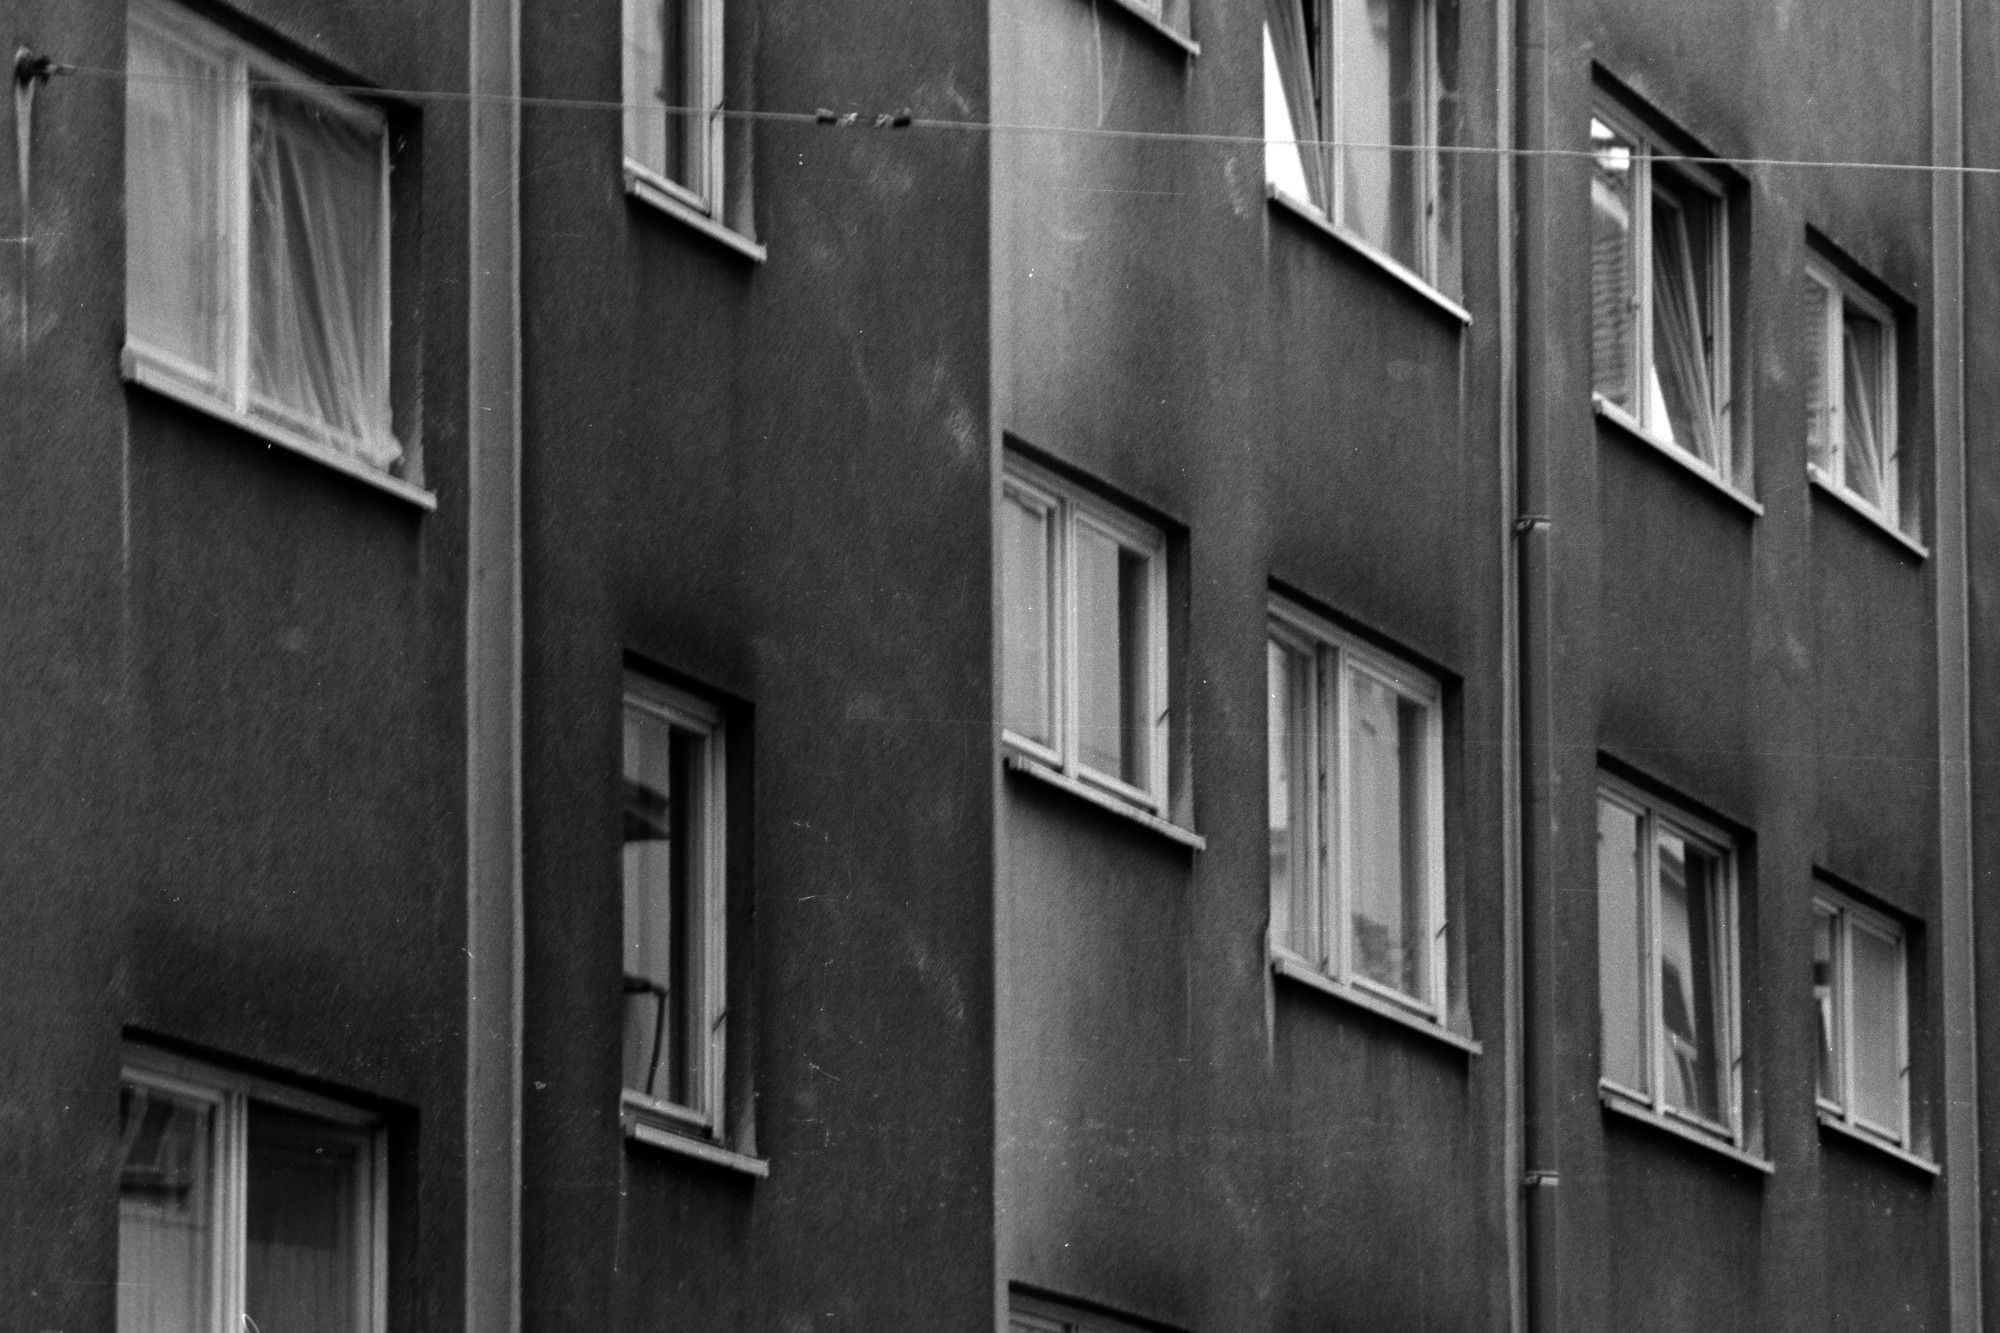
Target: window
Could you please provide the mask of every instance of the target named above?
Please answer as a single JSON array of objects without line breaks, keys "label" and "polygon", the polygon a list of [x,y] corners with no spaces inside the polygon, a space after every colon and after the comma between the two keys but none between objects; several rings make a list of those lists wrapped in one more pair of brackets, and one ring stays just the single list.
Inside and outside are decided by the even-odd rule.
[{"label": "window", "polygon": [[129,10],[126,118],[127,264],[127,376],[351,471],[390,473],[404,457],[392,430],[389,385],[389,135],[381,111],[325,88],[223,31],[175,7],[138,0]]},{"label": "window", "polygon": [[623,1103],[628,1113],[656,1127],[713,1140],[722,1140],[726,997],[723,723],[719,710],[702,700],[628,672],[623,725]]},{"label": "window", "polygon": [[1888,309],[1825,263],[1808,262],[1806,276],[1809,377],[1808,460],[1813,475],[1892,527],[1902,527],[1900,469],[1896,414],[1896,342],[1894,321]]},{"label": "window", "polygon": [[1436,151],[1458,138],[1458,0],[1267,0],[1264,29],[1266,173],[1270,188],[1446,292],[1456,293],[1460,285],[1457,183],[1454,155]]},{"label": "window", "polygon": [[1910,1149],[1908,991],[1905,933],[1894,921],[1822,885],[1814,895],[1813,988],[1819,1018],[1818,1103],[1823,1117],[1903,1149]]},{"label": "window", "polygon": [[1593,388],[1600,408],[1653,440],[1666,444],[1726,483],[1736,478],[1730,424],[1726,202],[1718,182],[1687,163],[1660,160],[1673,154],[1656,140],[1602,109],[1589,123],[1593,154],[1591,287]]},{"label": "window", "polygon": [[1442,1025],[1446,1014],[1447,977],[1444,885],[1441,693],[1437,681],[1288,604],[1272,605],[1267,646],[1271,932],[1273,950],[1334,982],[1381,995]]},{"label": "window", "polygon": [[1165,815],[1167,800],[1166,548],[1162,533],[1021,459],[1007,459],[998,532],[1002,571],[1003,735],[1010,746],[1069,778],[1078,780],[1154,815]]},{"label": "window", "polygon": [[1741,1147],[1735,850],[1728,836],[1690,817],[1666,809],[1625,784],[1606,778],[1600,787],[1598,805],[1598,895],[1602,1081],[1606,1092]]},{"label": "window", "polygon": [[1073,1310],[1066,1305],[1016,1292],[1010,1300],[1009,1333],[1144,1333],[1139,1325],[1111,1315]]},{"label": "window", "polygon": [[623,0],[623,100],[624,178],[628,192],[754,260],[764,260],[767,251],[752,239],[747,190],[748,128],[728,125],[724,97],[728,50],[723,0]]},{"label": "window", "polygon": [[386,1327],[386,1162],[380,1126],[372,1116],[325,1099],[148,1052],[135,1052],[124,1072],[120,1108],[117,1328],[120,1333],[233,1333],[236,1329],[301,1330],[311,1333],[381,1333]]}]

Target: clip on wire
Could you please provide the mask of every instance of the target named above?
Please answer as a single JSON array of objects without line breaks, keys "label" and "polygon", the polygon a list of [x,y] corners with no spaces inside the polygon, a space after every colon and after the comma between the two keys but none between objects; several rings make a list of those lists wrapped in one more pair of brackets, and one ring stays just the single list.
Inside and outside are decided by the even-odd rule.
[{"label": "clip on wire", "polygon": [[[892,113],[881,113],[874,116],[871,122],[872,128],[909,128],[913,122],[913,113],[910,108],[904,107]],[[815,115],[816,123],[838,127],[849,127],[860,123],[860,112],[840,114],[823,107],[817,109]]]}]

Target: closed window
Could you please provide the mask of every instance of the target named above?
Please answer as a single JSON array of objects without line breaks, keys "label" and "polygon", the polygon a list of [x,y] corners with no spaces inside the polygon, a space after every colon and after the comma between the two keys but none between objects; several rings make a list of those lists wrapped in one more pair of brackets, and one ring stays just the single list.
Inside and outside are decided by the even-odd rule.
[{"label": "closed window", "polygon": [[1663,160],[1673,151],[1605,108],[1589,121],[1594,163],[1591,185],[1592,382],[1599,408],[1658,442],[1674,449],[1732,485],[1739,471],[1732,444],[1727,326],[1729,282],[1726,239],[1727,203],[1718,182],[1689,163]]},{"label": "closed window", "polygon": [[1437,150],[1458,140],[1458,5],[1455,0],[1266,0],[1264,30],[1264,111],[1267,179],[1271,188],[1450,294],[1460,287],[1457,175],[1453,155]]},{"label": "closed window", "polygon": [[386,1328],[386,1163],[380,1126],[371,1115],[318,1097],[147,1052],[129,1057],[120,1099],[117,1327],[120,1333],[220,1333],[254,1329],[308,1333],[379,1333]]},{"label": "closed window", "polygon": [[129,9],[126,98],[127,294],[126,374],[140,382],[342,466],[402,475],[403,450],[392,431],[390,393],[389,134],[381,111],[317,83],[177,6],[138,0]]},{"label": "closed window", "polygon": [[1447,984],[1444,878],[1441,692],[1436,680],[1285,602],[1272,606],[1267,647],[1271,929],[1273,949],[1335,982],[1377,993],[1441,1024],[1445,1019]]},{"label": "closed window", "polygon": [[726,949],[724,726],[720,712],[708,702],[635,674],[627,674],[623,732],[623,1102],[627,1113],[659,1128],[720,1140],[724,1133]]},{"label": "closed window", "polygon": [[1819,1022],[1817,1097],[1821,1116],[1901,1148],[1910,1148],[1908,982],[1905,932],[1895,921],[1823,885],[1814,896],[1813,987]]},{"label": "closed window", "polygon": [[767,250],[755,240],[750,198],[750,136],[748,123],[739,119],[733,126],[725,111],[725,83],[736,61],[726,23],[724,0],[623,0],[623,176],[628,193],[751,259],[763,261]]},{"label": "closed window", "polygon": [[1161,531],[1024,461],[1008,458],[996,536],[1002,565],[1002,708],[1006,742],[1017,751],[1150,813],[1163,814],[1167,804],[1166,547]]},{"label": "closed window", "polygon": [[1814,477],[1893,527],[1905,527],[1896,406],[1896,329],[1888,309],[1830,266],[1813,260],[1806,269],[1806,333],[1808,349],[1808,462]]},{"label": "closed window", "polygon": [[1737,941],[1736,851],[1727,835],[1607,777],[1599,789],[1597,865],[1602,1082],[1612,1095],[1741,1146]]}]

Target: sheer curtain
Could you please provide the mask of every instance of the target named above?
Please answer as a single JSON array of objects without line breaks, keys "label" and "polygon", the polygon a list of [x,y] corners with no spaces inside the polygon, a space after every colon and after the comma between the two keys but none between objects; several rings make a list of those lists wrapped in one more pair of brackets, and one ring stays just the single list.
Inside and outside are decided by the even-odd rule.
[{"label": "sheer curtain", "polygon": [[1881,355],[1882,333],[1872,321],[1851,317],[1843,320],[1844,417],[1845,485],[1859,497],[1878,508],[1888,509],[1894,500],[1891,472],[1893,458],[1885,456],[1879,413],[1882,396]]},{"label": "sheer curtain", "polygon": [[1675,201],[1657,197],[1654,204],[1654,306],[1653,427],[1665,430],[1672,441],[1715,468],[1723,468],[1715,417],[1715,400],[1708,345],[1709,329],[1707,303],[1685,208]]},{"label": "sheer curtain", "polygon": [[129,25],[126,115],[127,267],[127,319],[130,338],[181,363],[182,371],[217,389],[225,376],[222,291],[222,141],[227,72],[224,65],[136,20]]},{"label": "sheer curtain", "polygon": [[[1276,185],[1325,210],[1331,206],[1326,191],[1325,150],[1317,141],[1321,138],[1311,40],[1306,27],[1304,0],[1267,0],[1265,19],[1267,45],[1266,96],[1267,177]],[[1276,97],[1269,83],[1274,77],[1277,84]]]},{"label": "sheer curtain", "polygon": [[386,469],[402,456],[390,430],[384,267],[387,242],[382,180],[383,128],[337,110],[306,89],[258,83],[251,88],[249,385],[254,408],[310,435],[328,447]]}]

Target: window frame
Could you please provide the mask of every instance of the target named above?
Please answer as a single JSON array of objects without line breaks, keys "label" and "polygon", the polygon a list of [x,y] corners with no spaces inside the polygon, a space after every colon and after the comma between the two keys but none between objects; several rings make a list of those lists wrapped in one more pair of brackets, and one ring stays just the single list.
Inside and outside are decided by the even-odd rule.
[{"label": "window frame", "polygon": [[665,106],[655,95],[643,95],[636,90],[634,24],[645,20],[646,0],[621,0],[621,95],[627,110],[619,118],[623,182],[627,193],[758,263],[767,259],[767,249],[748,234],[748,219],[731,217],[729,136],[725,111],[728,82],[727,10],[725,0],[687,0],[699,9],[697,24],[701,46],[698,72],[701,84],[692,103],[707,108],[698,140],[703,158],[698,186],[674,180],[646,160],[636,148],[633,123],[637,112]]},{"label": "window frame", "polygon": [[[1736,427],[1732,338],[1731,197],[1726,181],[1673,146],[1636,117],[1599,94],[1592,100],[1588,119],[1631,143],[1632,196],[1647,202],[1627,228],[1626,260],[1636,289],[1628,308],[1633,312],[1630,327],[1635,347],[1635,383],[1628,385],[1639,410],[1635,412],[1611,400],[1591,384],[1594,410],[1742,498],[1750,499],[1748,457]],[[1713,463],[1656,428],[1648,390],[1660,367],[1655,349],[1654,198],[1660,191],[1655,176],[1660,173],[1709,199],[1712,208],[1708,230],[1709,346],[1706,355],[1710,380],[1709,416],[1718,445],[1719,459]],[[1600,185],[1594,168],[1590,180],[1591,208]],[[1590,134],[1592,163],[1598,157],[1597,136]]]},{"label": "window frame", "polygon": [[[1830,1098],[1815,1085],[1815,1107],[1821,1120],[1870,1141],[1906,1154],[1915,1153],[1912,1096],[1913,1057],[1911,1027],[1909,933],[1900,922],[1821,881],[1814,882],[1812,913],[1832,919],[1833,973],[1828,983],[1833,1025],[1831,1033],[1838,1055],[1833,1072],[1837,1080],[1836,1095]],[[1857,997],[1852,966],[1852,931],[1857,928],[1893,944],[1897,961],[1894,989],[1896,1008],[1899,1124],[1893,1129],[1873,1123],[1858,1111],[1855,1085],[1854,1012]]]},{"label": "window frame", "polygon": [[[147,342],[133,330],[132,292],[128,286],[120,367],[124,378],[433,510],[436,497],[422,487],[420,455],[396,436],[394,417],[392,127],[384,109],[334,88],[172,0],[130,0],[125,24],[220,70],[222,108],[216,128],[218,233],[216,339],[218,365],[213,371]],[[356,442],[327,423],[308,420],[278,401],[256,394],[251,371],[253,276],[250,142],[253,88],[258,84],[277,84],[377,138],[379,148],[376,180],[378,263],[369,280],[381,309],[377,336],[383,372],[381,438],[400,453],[396,461],[381,467],[363,456]]]},{"label": "window frame", "polygon": [[[1816,255],[1808,255],[1804,267],[1805,280],[1821,290],[1826,303],[1817,334],[1813,355],[1818,356],[1827,402],[1829,468],[1812,456],[1808,426],[1807,468],[1810,477],[1868,516],[1904,536],[1912,535],[1902,474],[1904,460],[1900,433],[1898,359],[1900,332],[1895,312],[1834,264]],[[1870,500],[1849,484],[1847,465],[1844,324],[1848,306],[1877,323],[1883,331],[1878,368],[1881,401],[1876,405],[1886,455],[1878,484],[1888,499],[1885,505]],[[1809,414],[1821,406],[1808,401]]]},{"label": "window frame", "polygon": [[[638,1124],[717,1145],[728,1143],[727,1101],[728,989],[727,913],[728,909],[726,720],[722,710],[711,702],[628,668],[624,673],[621,718],[621,754],[624,722],[634,710],[702,738],[703,808],[699,814],[702,844],[701,883],[698,887],[703,975],[700,984],[700,1026],[708,1038],[691,1050],[690,1086],[700,1086],[702,1105],[688,1105],[625,1086],[621,1071],[620,1112],[629,1134]],[[634,981],[652,981],[623,974],[624,947],[621,942],[621,1047],[624,1037],[624,1010]],[[621,848],[621,909],[625,908],[632,887],[625,883]],[[654,1074],[659,1069],[656,1049]]]},{"label": "window frame", "polygon": [[[1267,872],[1270,918],[1267,942],[1272,962],[1282,973],[1304,972],[1338,993],[1363,996],[1429,1027],[1451,1033],[1451,921],[1448,909],[1447,841],[1445,827],[1444,692],[1441,681],[1288,600],[1275,596],[1269,600],[1266,637],[1267,689],[1271,645],[1306,657],[1312,662],[1305,741],[1305,897],[1314,916],[1300,932]],[[1412,995],[1364,975],[1354,957],[1351,804],[1351,676],[1359,673],[1423,708],[1424,896],[1430,934],[1425,944],[1426,995]],[[1313,954],[1302,953],[1294,942],[1301,932],[1312,940]],[[1299,772],[1289,776],[1294,794],[1301,789]],[[1285,756],[1289,768],[1297,755]]]},{"label": "window frame", "polygon": [[[1310,179],[1304,195],[1278,181],[1271,166],[1273,145],[1287,142],[1264,133],[1266,194],[1298,213],[1435,300],[1463,323],[1471,318],[1458,303],[1464,286],[1462,251],[1455,283],[1444,280],[1442,253],[1443,147],[1439,101],[1461,90],[1446,87],[1440,57],[1443,0],[1396,0],[1420,9],[1416,22],[1421,35],[1422,86],[1415,100],[1419,125],[1411,143],[1387,145],[1385,152],[1415,151],[1421,161],[1413,263],[1395,256],[1390,244],[1372,240],[1346,222],[1347,174],[1339,169],[1346,148],[1346,106],[1336,84],[1342,49],[1341,28],[1335,10],[1364,0],[1293,0],[1314,10],[1318,41],[1309,33],[1308,74],[1315,104],[1315,123],[1308,128],[1294,124],[1293,149],[1301,156],[1318,154],[1325,201],[1311,199]],[[1282,75],[1267,13],[1262,20],[1266,81],[1274,72],[1280,77],[1279,97],[1283,100]],[[1462,220],[1454,207],[1450,224],[1462,246]]]},{"label": "window frame", "polygon": [[226,1070],[206,1062],[142,1046],[126,1046],[118,1086],[152,1089],[210,1107],[212,1183],[208,1224],[215,1244],[206,1275],[212,1303],[211,1333],[230,1333],[244,1326],[245,1280],[247,1271],[248,1129],[250,1103],[254,1101],[284,1112],[315,1119],[354,1141],[361,1153],[360,1182],[366,1197],[356,1211],[356,1255],[366,1265],[358,1307],[360,1320],[353,1333],[385,1333],[388,1328],[388,1240],[389,1174],[387,1128],[382,1117],[342,1102],[256,1076]]},{"label": "window frame", "polygon": [[[1170,821],[1173,704],[1168,663],[1168,548],[1165,532],[1027,460],[1008,453],[1001,478],[1000,505],[1022,498],[1050,517],[1047,598],[1054,630],[1045,643],[1050,679],[1045,705],[1050,711],[1053,746],[1008,728],[1003,710],[1001,732],[1003,745],[1045,766],[1068,782],[1078,783],[1156,819]],[[1077,593],[1076,532],[1085,527],[1146,561],[1145,690],[1152,723],[1136,730],[1146,744],[1145,785],[1141,787],[1087,765],[1082,758],[1080,664],[1082,642]],[[1005,641],[1005,557],[999,559],[1002,597],[996,628]],[[1000,658],[1004,699],[1005,643]]]},{"label": "window frame", "polygon": [[[1608,979],[1603,973],[1600,932],[1600,1093],[1607,1099],[1704,1138],[1715,1139],[1740,1152],[1748,1149],[1744,1079],[1745,1053],[1742,1004],[1743,974],[1739,840],[1724,830],[1613,775],[1599,771],[1597,787],[1597,809],[1607,802],[1640,818],[1645,870],[1635,910],[1645,942],[1645,964],[1638,979],[1643,1058],[1650,1088],[1634,1089],[1603,1072],[1604,997]],[[1666,1028],[1659,985],[1661,966],[1659,840],[1663,829],[1704,848],[1719,860],[1722,906],[1717,951],[1723,965],[1724,981],[1720,997],[1721,1061],[1725,1070],[1726,1122],[1719,1123],[1666,1102],[1666,1053],[1658,1035]],[[1604,889],[1599,881],[1595,900],[1601,905]]]}]

